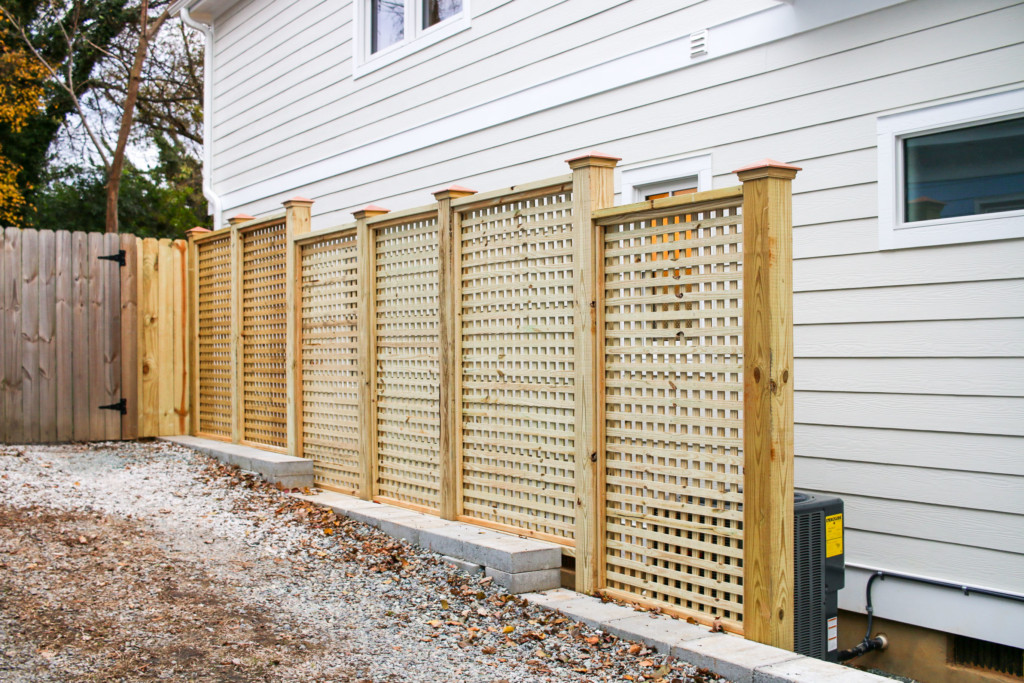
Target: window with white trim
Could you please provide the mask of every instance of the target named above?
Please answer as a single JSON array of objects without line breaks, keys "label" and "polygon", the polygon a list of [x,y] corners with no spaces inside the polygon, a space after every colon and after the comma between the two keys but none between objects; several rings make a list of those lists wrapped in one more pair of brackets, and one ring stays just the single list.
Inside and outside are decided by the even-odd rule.
[{"label": "window with white trim", "polygon": [[633,167],[626,167],[621,170],[621,195],[624,202],[637,202],[657,196],[670,196],[685,191],[689,192],[711,190],[711,155],[696,156]]},{"label": "window with white trim", "polygon": [[1024,89],[881,117],[878,121],[879,191],[879,242],[881,250],[1024,237]]},{"label": "window with white trim", "polygon": [[414,51],[424,48],[468,27],[469,23],[469,0],[354,0],[355,11],[354,74],[357,77],[397,60]]}]

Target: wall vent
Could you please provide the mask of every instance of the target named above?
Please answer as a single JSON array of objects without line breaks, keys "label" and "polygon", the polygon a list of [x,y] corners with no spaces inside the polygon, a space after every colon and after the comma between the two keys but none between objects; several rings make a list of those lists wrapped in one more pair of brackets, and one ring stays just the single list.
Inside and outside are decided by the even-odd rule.
[{"label": "wall vent", "polygon": [[985,641],[955,634],[953,638],[953,664],[986,669],[1017,677],[1024,678],[1024,649]]},{"label": "wall vent", "polygon": [[693,58],[708,55],[708,30],[704,29],[690,34],[690,56]]}]

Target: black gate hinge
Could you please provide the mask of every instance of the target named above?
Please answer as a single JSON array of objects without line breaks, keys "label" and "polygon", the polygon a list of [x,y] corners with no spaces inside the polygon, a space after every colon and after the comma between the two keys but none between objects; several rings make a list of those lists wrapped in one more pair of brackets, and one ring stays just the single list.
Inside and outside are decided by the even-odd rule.
[{"label": "black gate hinge", "polygon": [[120,267],[126,267],[126,254],[125,250],[120,250],[115,254],[99,256],[98,257],[99,260],[105,260],[112,261],[118,263]]},{"label": "black gate hinge", "polygon": [[99,409],[104,410],[114,410],[118,411],[122,415],[127,415],[127,402],[125,398],[121,398],[119,402],[107,405],[100,406]]}]

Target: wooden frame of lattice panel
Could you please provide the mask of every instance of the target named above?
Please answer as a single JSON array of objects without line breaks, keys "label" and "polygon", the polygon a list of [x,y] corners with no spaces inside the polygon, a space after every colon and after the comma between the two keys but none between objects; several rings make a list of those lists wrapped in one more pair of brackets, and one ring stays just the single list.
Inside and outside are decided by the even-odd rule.
[{"label": "wooden frame of lattice panel", "polygon": [[297,304],[301,403],[299,426],[301,450],[296,455],[313,460],[315,481],[319,487],[357,496],[361,495],[363,459],[360,454],[360,413],[359,304],[359,249],[355,224],[295,240],[299,265],[300,290]]},{"label": "wooden frame of lattice panel", "polygon": [[439,241],[437,207],[433,206],[363,218],[373,237],[373,381],[374,439],[371,461],[373,499],[432,514],[439,514],[441,501],[440,402],[440,358]]},{"label": "wooden frame of lattice panel", "polygon": [[607,595],[657,606],[740,633],[743,627],[742,274],[742,188],[737,187],[595,212],[595,223],[604,227],[604,372],[603,469],[605,563],[600,580]]},{"label": "wooden frame of lattice panel", "polygon": [[457,512],[458,520],[560,543],[572,554],[575,543],[576,474],[575,347],[573,304],[574,260],[573,256],[572,175],[517,187],[515,192],[499,191],[453,201],[455,301],[455,414],[460,417],[453,453],[461,486]]},{"label": "wooden frame of lattice panel", "polygon": [[287,416],[287,292],[287,230],[285,218],[276,216],[266,220],[237,227],[240,244],[239,308],[241,384],[241,426],[240,443],[263,449],[286,452],[288,443]]},{"label": "wooden frame of lattice panel", "polygon": [[196,256],[195,275],[194,316],[195,332],[193,410],[195,417],[193,429],[198,436],[230,442],[232,438],[232,394],[235,381],[233,366],[232,331],[232,271],[233,243],[231,230],[225,230],[201,235],[194,233],[190,235]]}]

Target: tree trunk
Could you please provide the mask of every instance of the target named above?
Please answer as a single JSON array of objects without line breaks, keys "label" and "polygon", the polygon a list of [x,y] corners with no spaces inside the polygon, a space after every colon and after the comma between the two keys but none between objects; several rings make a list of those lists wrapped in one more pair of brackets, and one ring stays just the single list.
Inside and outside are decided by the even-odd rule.
[{"label": "tree trunk", "polygon": [[123,109],[118,137],[111,163],[107,171],[107,194],[105,232],[110,233],[119,233],[118,216],[119,192],[128,138],[133,124],[134,110],[138,95],[143,67],[148,50],[148,44],[168,17],[166,9],[150,26],[148,22],[148,0],[142,0],[140,11],[140,36],[129,78]]}]

